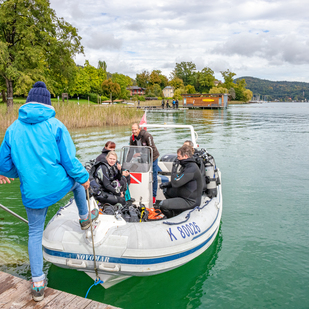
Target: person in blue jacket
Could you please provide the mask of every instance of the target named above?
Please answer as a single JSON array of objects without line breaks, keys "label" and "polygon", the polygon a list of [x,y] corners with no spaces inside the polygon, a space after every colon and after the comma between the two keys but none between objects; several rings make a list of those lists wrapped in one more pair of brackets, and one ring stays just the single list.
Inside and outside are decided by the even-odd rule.
[{"label": "person in blue jacket", "polygon": [[79,213],[81,229],[87,229],[90,225],[90,220],[95,220],[98,216],[98,210],[93,210],[89,216],[85,192],[89,187],[89,174],[76,157],[76,149],[67,129],[55,116],[55,111],[51,104],[50,94],[44,83],[39,81],[35,83],[29,93],[25,104],[19,109],[19,117],[7,130],[0,149],[0,183],[8,182],[7,177],[20,179],[20,186],[22,201],[26,209],[29,225],[29,232],[28,249],[32,278],[32,296],[35,301],[43,300],[46,284],[45,275],[43,271],[42,239],[46,214],[49,207],[64,197],[69,191],[73,191]]}]

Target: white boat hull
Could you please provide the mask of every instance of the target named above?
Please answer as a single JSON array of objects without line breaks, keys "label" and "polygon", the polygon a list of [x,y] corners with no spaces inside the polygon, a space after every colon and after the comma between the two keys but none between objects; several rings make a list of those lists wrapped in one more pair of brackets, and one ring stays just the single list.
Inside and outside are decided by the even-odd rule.
[{"label": "white boat hull", "polygon": [[[118,220],[113,215],[100,215],[94,225],[94,241],[96,261],[98,272],[105,288],[109,287],[132,276],[148,276],[162,273],[178,267],[190,261],[205,251],[215,239],[219,229],[222,212],[222,197],[221,186],[219,184],[217,197],[210,199],[205,195],[202,196],[202,202],[200,207],[193,210],[188,210],[171,219],[148,222],[128,223],[122,219]],[[43,253],[46,260],[60,267],[75,269],[85,272],[95,280],[94,263],[90,229],[83,231],[79,227],[77,207],[74,200],[59,210],[49,223],[44,232],[43,239]],[[95,201],[91,199],[91,208],[97,207]]]}]

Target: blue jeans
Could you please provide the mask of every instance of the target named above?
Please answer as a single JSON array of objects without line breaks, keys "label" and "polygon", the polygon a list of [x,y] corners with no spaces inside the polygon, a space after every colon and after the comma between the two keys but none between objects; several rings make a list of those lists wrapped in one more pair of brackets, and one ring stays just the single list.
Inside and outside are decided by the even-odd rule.
[{"label": "blue jeans", "polygon": [[[43,272],[43,263],[42,242],[45,220],[48,208],[47,207],[40,209],[32,209],[25,206],[26,210],[29,224],[29,229],[28,250],[31,270],[32,278],[33,282],[41,281],[45,279],[45,275]],[[74,196],[79,213],[80,218],[85,220],[88,216],[88,212],[85,189],[81,184],[76,182],[73,186],[70,191],[73,191]]]},{"label": "blue jeans", "polygon": [[156,197],[157,195],[157,189],[158,183],[157,179],[158,169],[158,160],[157,158],[154,162],[153,160],[153,197]]}]

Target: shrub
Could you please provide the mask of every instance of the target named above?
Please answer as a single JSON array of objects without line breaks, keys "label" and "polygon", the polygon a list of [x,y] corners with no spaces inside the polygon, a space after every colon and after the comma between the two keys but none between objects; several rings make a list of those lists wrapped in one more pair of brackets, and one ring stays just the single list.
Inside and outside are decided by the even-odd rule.
[{"label": "shrub", "polygon": [[106,101],[111,99],[105,96],[101,96],[101,101],[103,101],[101,102]]},{"label": "shrub", "polygon": [[96,103],[98,103],[98,94],[92,93],[90,93],[86,95],[87,99],[88,99],[89,96],[89,101]]}]

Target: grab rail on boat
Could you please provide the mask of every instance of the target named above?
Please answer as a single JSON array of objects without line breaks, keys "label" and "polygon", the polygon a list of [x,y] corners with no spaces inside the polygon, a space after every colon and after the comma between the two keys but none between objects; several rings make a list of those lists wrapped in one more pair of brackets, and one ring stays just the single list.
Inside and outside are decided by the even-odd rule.
[{"label": "grab rail on boat", "polygon": [[194,129],[192,125],[171,125],[165,124],[161,125],[155,124],[142,124],[141,127],[145,127],[150,128],[150,127],[155,128],[185,128],[190,129],[191,135],[191,139],[194,145],[193,147],[195,148],[199,147],[198,146],[196,142],[198,138],[198,136]]}]

